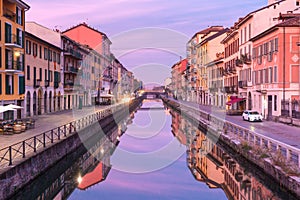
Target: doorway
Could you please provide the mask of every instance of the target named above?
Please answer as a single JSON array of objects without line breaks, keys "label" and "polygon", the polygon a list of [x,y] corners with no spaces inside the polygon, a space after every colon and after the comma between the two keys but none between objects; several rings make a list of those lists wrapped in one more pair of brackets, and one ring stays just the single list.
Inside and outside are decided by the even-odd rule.
[{"label": "doorway", "polygon": [[268,95],[268,113],[267,118],[268,120],[272,120],[272,95]]}]

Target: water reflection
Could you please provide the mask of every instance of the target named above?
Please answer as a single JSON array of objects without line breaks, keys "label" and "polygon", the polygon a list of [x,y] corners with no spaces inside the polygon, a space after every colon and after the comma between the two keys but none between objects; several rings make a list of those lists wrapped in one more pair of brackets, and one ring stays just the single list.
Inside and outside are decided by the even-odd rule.
[{"label": "water reflection", "polygon": [[277,184],[276,184],[272,178],[266,175],[256,167],[234,153],[234,151],[229,149],[220,143],[215,144],[212,139],[208,136],[190,121],[181,116],[178,112],[171,111],[172,117],[172,132],[177,139],[183,144],[187,145],[187,164],[191,172],[196,180],[206,183],[209,188],[222,188],[228,199],[243,200],[260,200],[297,199],[290,194],[286,192]]},{"label": "water reflection", "polygon": [[39,200],[50,199],[67,199],[77,187],[80,190],[85,190],[105,180],[111,169],[111,164],[110,157],[114,152],[119,143],[120,138],[126,129],[126,126],[132,122],[133,113],[129,118],[112,127],[113,128],[105,132],[105,135],[97,133],[90,140],[88,149],[86,150],[87,144],[80,146],[77,150],[60,161],[50,168],[47,172],[36,179],[13,197],[10,199],[35,199]]}]

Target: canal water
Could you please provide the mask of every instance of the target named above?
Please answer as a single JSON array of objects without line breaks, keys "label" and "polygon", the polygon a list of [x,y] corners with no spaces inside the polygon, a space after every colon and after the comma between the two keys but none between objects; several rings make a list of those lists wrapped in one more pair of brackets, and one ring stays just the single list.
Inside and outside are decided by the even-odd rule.
[{"label": "canal water", "polygon": [[245,160],[235,155],[233,151],[220,144],[215,144],[206,136],[205,131],[198,129],[196,124],[186,119],[178,113],[165,107],[160,100],[144,100],[143,105],[126,119],[115,126],[88,149],[84,146],[58,163],[17,194],[11,199],[90,199],[170,199],[215,199],[219,200],[224,199],[296,199],[290,194],[281,189],[271,178],[265,175]]}]

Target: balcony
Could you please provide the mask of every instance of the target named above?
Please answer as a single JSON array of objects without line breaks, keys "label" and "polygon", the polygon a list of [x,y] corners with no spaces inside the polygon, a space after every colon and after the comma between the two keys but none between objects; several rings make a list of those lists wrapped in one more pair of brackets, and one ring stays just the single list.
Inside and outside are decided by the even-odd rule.
[{"label": "balcony", "polygon": [[74,81],[72,80],[66,80],[64,84],[64,89],[67,90],[73,90],[74,85]]},{"label": "balcony", "polygon": [[34,82],[34,88],[37,88],[41,86],[41,80],[37,79],[35,79]]},{"label": "balcony", "polygon": [[70,73],[77,74],[78,72],[78,68],[72,67],[74,66],[69,65],[65,71],[65,73]]},{"label": "balcony", "polygon": [[12,21],[16,21],[16,13],[13,11],[9,9],[5,8],[3,10],[3,16]]},{"label": "balcony", "polygon": [[242,54],[241,53],[240,58],[244,64],[249,65],[251,64],[251,55],[249,54]]},{"label": "balcony", "polygon": [[234,85],[235,86],[225,86],[224,89],[227,94],[231,94],[239,92],[238,91],[238,87]]},{"label": "balcony", "polygon": [[247,81],[239,81],[238,84],[239,88],[246,88],[247,86]]},{"label": "balcony", "polygon": [[5,34],[5,46],[11,48],[22,48],[22,36],[18,37],[16,36],[18,35],[12,34]]},{"label": "balcony", "polygon": [[23,71],[24,71],[23,63],[19,61],[16,61],[12,62],[6,62],[5,68],[5,72],[10,73],[19,73]]},{"label": "balcony", "polygon": [[236,59],[235,62],[236,66],[239,67],[243,67],[243,61],[240,59]]},{"label": "balcony", "polygon": [[197,73],[197,69],[195,68],[194,67],[191,71],[191,72],[196,74]]},{"label": "balcony", "polygon": [[76,59],[81,60],[83,59],[83,55],[78,51],[75,50],[71,48],[68,48],[64,50],[64,55],[67,56],[71,56]]}]

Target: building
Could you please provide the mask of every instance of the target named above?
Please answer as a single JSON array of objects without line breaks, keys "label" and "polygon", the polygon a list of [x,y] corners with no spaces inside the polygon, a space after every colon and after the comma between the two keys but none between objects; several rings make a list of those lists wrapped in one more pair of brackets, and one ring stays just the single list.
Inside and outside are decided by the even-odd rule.
[{"label": "building", "polygon": [[91,90],[86,88],[84,84],[80,84],[84,81],[82,80],[83,76],[83,59],[90,53],[89,49],[85,48],[75,41],[64,35],[62,36],[63,64],[62,63],[63,68],[63,72],[64,94],[64,109],[69,109],[80,108],[83,106],[91,105],[91,93],[90,95]]},{"label": "building", "polygon": [[287,116],[292,117],[291,102],[300,100],[300,77],[299,79],[300,71],[300,64],[299,60],[300,56],[300,29],[299,25],[300,19],[300,14],[286,13],[288,14],[282,14],[278,17],[279,23],[251,39],[253,43],[253,77],[252,81],[253,87],[250,91],[253,96],[253,108],[263,114],[264,118],[270,119],[277,118],[280,116]]},{"label": "building", "polygon": [[[99,31],[89,26],[85,22],[64,31],[63,34],[74,40],[82,45],[86,45],[97,53],[94,57],[94,62],[101,66],[99,70],[95,68],[95,71],[99,71],[99,75],[97,72],[94,80],[99,81],[99,86],[101,89],[100,99],[102,93],[105,97],[109,94],[111,94],[112,89],[111,85],[111,81],[113,80],[111,75],[112,71],[112,60],[110,48],[111,42],[105,33]],[[94,67],[96,66],[91,66]]]},{"label": "building", "polygon": [[[30,7],[24,2],[20,0],[1,0],[0,15],[0,24],[2,28],[0,40],[0,60],[1,64],[0,69],[0,96],[1,100],[0,105],[5,105],[12,104],[24,107],[25,105],[24,101],[25,95],[25,80],[24,73],[25,65],[24,42],[25,20],[25,13]],[[0,114],[0,118],[5,120],[10,119],[23,118],[25,114],[23,109],[20,109],[16,111],[8,111]]]},{"label": "building", "polygon": [[225,53],[224,62],[223,74],[224,88],[223,93],[224,97],[224,101],[226,104],[226,111],[228,114],[232,114],[239,113],[239,110],[242,110],[240,103],[241,103],[243,99],[238,98],[238,74],[240,69],[240,65],[237,61],[239,50],[239,38],[238,29],[236,25],[235,23],[235,25],[231,27],[227,35],[221,42],[224,46]]},{"label": "building", "polygon": [[25,58],[26,70],[25,91],[26,89],[25,106],[26,116],[40,115],[46,113],[58,111],[63,109],[63,97],[64,93],[62,81],[61,56],[61,36],[59,32],[54,31],[34,22],[26,22],[26,31],[25,36],[26,54]]},{"label": "building", "polygon": [[221,92],[223,84],[221,80],[220,80],[222,63],[218,62],[223,57],[224,50],[224,46],[220,43],[226,36],[228,29],[223,29],[219,31],[208,37],[204,37],[202,41],[197,46],[198,49],[200,49],[200,65],[201,69],[199,74],[203,76],[201,81],[203,85],[202,90],[204,94],[204,98],[207,105],[213,105],[218,106],[222,102],[223,96]]},{"label": "building", "polygon": [[172,72],[171,70],[172,75],[171,79],[172,83],[171,84],[171,90],[173,93],[173,97],[178,99],[182,100],[186,98],[186,90],[185,85],[184,74],[186,70],[187,64],[187,59],[183,59],[181,60],[172,66]]},{"label": "building", "polygon": [[[191,82],[197,83],[196,84],[196,89],[194,92],[196,100],[197,103],[207,105],[209,104],[208,85],[208,77],[206,69],[206,64],[212,61],[215,54],[212,56],[212,49],[207,50],[209,49],[207,48],[211,48],[209,43],[207,41],[211,40],[206,38],[209,38],[214,35],[220,31],[224,30],[225,29],[221,26],[212,26],[208,28],[201,31],[197,33],[196,40],[195,51],[196,55],[195,59],[196,65],[195,63],[196,68],[190,72],[194,73],[193,74],[193,77],[195,78],[191,78]],[[220,48],[221,46],[219,45],[214,47],[212,48]]]}]

